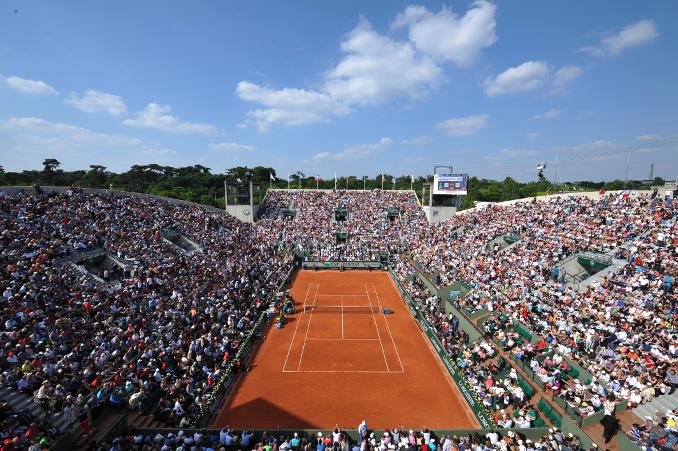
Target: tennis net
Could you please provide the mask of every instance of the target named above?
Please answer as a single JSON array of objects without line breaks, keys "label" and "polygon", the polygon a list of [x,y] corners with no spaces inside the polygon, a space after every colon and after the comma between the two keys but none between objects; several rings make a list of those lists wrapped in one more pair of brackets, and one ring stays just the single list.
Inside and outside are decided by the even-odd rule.
[{"label": "tennis net", "polygon": [[305,304],[303,307],[303,312],[308,313],[337,313],[341,314],[368,313],[373,314],[378,313],[382,313],[382,309],[377,306],[322,306],[309,304]]}]

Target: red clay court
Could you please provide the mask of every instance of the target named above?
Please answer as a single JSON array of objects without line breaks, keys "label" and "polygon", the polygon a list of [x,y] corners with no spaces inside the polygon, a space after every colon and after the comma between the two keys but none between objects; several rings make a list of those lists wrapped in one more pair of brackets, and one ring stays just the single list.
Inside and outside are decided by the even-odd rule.
[{"label": "red clay court", "polygon": [[[218,427],[269,429],[315,428],[330,429],[337,423],[344,428],[356,428],[364,418],[371,428],[383,428],[403,425],[411,428],[463,429],[478,428],[479,424],[414,319],[394,283],[386,272],[350,271],[299,271],[293,283],[291,294],[295,301],[297,312],[283,329],[269,328],[266,337],[253,359],[251,371],[246,374],[212,425]],[[383,314],[383,308],[394,310],[392,315]]]}]

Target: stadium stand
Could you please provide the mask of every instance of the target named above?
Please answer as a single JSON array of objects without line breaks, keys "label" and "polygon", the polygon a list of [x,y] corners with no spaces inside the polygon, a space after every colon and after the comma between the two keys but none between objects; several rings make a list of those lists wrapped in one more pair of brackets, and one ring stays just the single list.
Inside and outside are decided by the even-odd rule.
[{"label": "stadium stand", "polygon": [[[2,439],[14,449],[45,448],[78,421],[84,431],[97,416],[126,411],[153,417],[155,426],[186,429],[201,422],[223,393],[219,388],[244,367],[237,357],[256,331],[290,270],[290,258],[300,252],[307,259],[354,261],[379,259],[382,252],[389,252],[391,269],[485,408],[491,411],[497,428],[553,428],[543,437],[528,437],[512,431],[455,437],[400,431],[367,438],[368,445],[355,445],[348,435],[276,435],[230,438],[225,431],[149,434],[133,430],[107,438],[116,449],[178,449],[240,446],[255,449],[315,449],[318,442],[341,449],[468,449],[584,449],[579,437],[561,432],[568,417],[586,433],[598,427],[599,419],[631,409],[643,416],[626,429],[628,441],[650,449],[675,449],[678,354],[676,330],[676,205],[643,196],[608,195],[598,199],[574,196],[490,206],[464,213],[433,227],[428,225],[414,193],[395,191],[352,192],[269,190],[255,225],[245,224],[218,212],[144,197],[87,193],[72,188],[62,193],[28,190],[15,194],[0,194],[1,334],[0,363]],[[561,263],[584,251],[623,263],[573,284]],[[470,289],[453,299],[439,295],[460,282]],[[337,220],[336,209],[346,209],[347,217]]]}]

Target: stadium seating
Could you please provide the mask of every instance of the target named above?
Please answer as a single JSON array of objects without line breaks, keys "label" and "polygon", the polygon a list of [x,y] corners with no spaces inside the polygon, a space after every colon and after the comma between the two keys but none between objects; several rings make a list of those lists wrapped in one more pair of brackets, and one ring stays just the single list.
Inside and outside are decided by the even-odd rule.
[{"label": "stadium seating", "polygon": [[[290,268],[289,260],[297,251],[314,260],[378,260],[385,251],[391,255],[390,267],[412,299],[416,299],[425,318],[484,406],[496,408],[497,426],[539,427],[549,423],[559,427],[564,419],[541,399],[536,405],[545,417],[533,415],[535,390],[498,352],[511,352],[537,385],[553,392],[555,402],[567,411],[594,412],[647,403],[671,390],[670,369],[678,357],[674,336],[676,259],[676,205],[643,197],[609,195],[599,200],[573,196],[481,208],[429,227],[414,193],[389,191],[351,192],[270,190],[255,225],[241,223],[229,216],[204,209],[131,196],[89,194],[73,189],[63,194],[26,191],[16,195],[0,194],[0,278],[2,338],[0,369],[2,384],[33,398],[45,410],[44,430],[50,429],[50,417],[77,419],[79,412],[113,404],[154,414],[168,426],[188,427],[218,398],[218,384],[242,368],[233,360]],[[578,289],[553,276],[556,265],[584,250],[607,254],[617,269]],[[473,342],[432,291],[461,281],[471,289],[454,301],[458,310],[481,320],[485,336]],[[504,236],[521,237],[499,252],[486,244]],[[341,204],[349,212],[345,221],[336,221],[335,210]],[[27,448],[39,442],[39,437],[23,438],[20,446]],[[420,272],[437,275],[426,285],[416,276]],[[336,232],[347,233],[346,243],[337,243]],[[672,414],[658,419],[668,425]]]}]

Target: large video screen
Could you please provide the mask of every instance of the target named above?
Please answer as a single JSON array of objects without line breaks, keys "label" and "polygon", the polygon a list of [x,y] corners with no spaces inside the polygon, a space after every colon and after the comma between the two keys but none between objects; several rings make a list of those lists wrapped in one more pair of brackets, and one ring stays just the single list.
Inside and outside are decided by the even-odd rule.
[{"label": "large video screen", "polygon": [[434,175],[433,195],[467,195],[468,174],[441,174],[439,175]]}]

